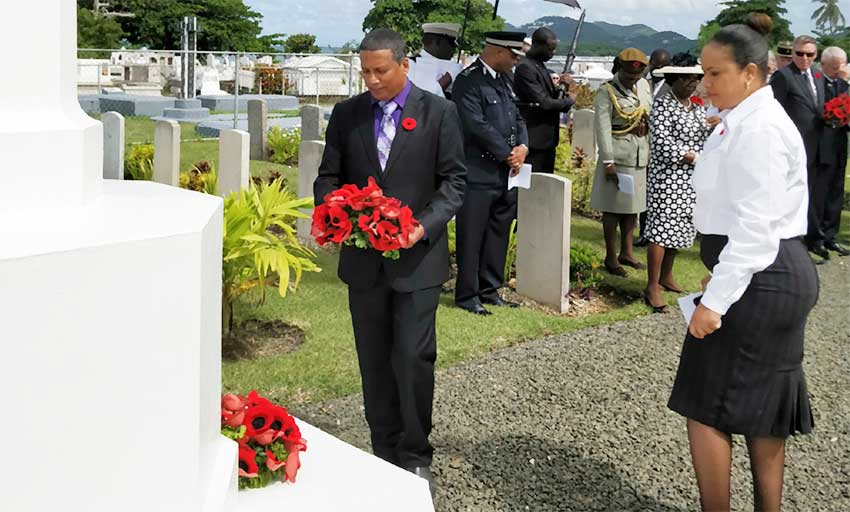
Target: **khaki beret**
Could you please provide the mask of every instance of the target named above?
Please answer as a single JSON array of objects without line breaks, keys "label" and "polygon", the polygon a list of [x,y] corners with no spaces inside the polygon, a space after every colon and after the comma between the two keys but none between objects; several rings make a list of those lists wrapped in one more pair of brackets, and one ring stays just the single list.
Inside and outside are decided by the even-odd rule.
[{"label": "khaki beret", "polygon": [[618,56],[619,60],[623,63],[628,62],[634,62],[639,63],[645,66],[649,64],[649,60],[645,53],[640,50],[636,48],[627,48],[622,51]]}]

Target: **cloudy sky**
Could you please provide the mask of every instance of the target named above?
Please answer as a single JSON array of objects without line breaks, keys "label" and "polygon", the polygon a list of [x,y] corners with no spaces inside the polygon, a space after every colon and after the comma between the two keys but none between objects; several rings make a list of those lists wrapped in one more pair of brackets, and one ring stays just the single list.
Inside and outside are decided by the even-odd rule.
[{"label": "cloudy sky", "polygon": [[[244,0],[247,4],[264,16],[263,23],[264,33],[278,33],[290,34],[304,32],[317,35],[319,45],[340,45],[349,40],[362,38],[361,23],[372,4],[369,0]],[[714,17],[721,9],[716,0],[584,0],[583,5],[588,9],[587,20],[592,21],[605,21],[624,25],[640,23],[648,25],[658,30],[673,30],[691,38],[696,38],[701,23]],[[564,6],[539,0],[501,0],[499,14],[512,24],[520,25],[547,15],[566,15],[574,11]],[[809,32],[814,28],[810,16],[816,6],[809,0],[785,0],[794,34]],[[850,0],[840,0],[839,4],[844,14],[850,19]]]}]

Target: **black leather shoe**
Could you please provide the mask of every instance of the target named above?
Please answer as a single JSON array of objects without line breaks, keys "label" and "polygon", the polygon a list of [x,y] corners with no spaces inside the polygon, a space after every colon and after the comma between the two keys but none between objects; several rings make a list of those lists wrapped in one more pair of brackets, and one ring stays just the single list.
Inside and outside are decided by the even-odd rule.
[{"label": "black leather shoe", "polygon": [[520,304],[510,301],[505,300],[500,297],[491,298],[487,297],[482,297],[480,301],[485,304],[502,307],[507,307],[516,308],[520,306]]},{"label": "black leather shoe", "polygon": [[432,500],[435,498],[436,492],[436,487],[430,467],[426,466],[422,466],[420,467],[412,467],[406,468],[407,471],[412,473],[424,479],[428,482],[429,488],[431,494]]},{"label": "black leather shoe", "polygon": [[835,252],[841,256],[846,256],[850,255],[850,250],[842,246],[834,241],[828,241],[824,243],[825,249]]},{"label": "black leather shoe", "polygon": [[649,245],[649,240],[643,236],[639,236],[638,238],[634,240],[633,245],[637,247],[644,247]]},{"label": "black leather shoe", "polygon": [[492,313],[483,307],[483,305],[477,303],[473,303],[475,304],[467,305],[457,304],[458,307],[464,310],[474,314],[486,316],[487,315],[491,315]]},{"label": "black leather shoe", "polygon": [[825,260],[830,260],[830,255],[823,242],[819,241],[815,242],[808,247],[809,251]]}]

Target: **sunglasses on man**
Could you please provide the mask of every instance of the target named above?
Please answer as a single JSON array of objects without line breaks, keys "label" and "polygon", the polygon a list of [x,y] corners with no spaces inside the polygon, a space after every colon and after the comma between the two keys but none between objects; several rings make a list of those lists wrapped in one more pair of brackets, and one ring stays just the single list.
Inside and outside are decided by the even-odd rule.
[{"label": "sunglasses on man", "polygon": [[796,56],[800,57],[815,58],[816,54],[816,52],[811,52],[795,51]]}]

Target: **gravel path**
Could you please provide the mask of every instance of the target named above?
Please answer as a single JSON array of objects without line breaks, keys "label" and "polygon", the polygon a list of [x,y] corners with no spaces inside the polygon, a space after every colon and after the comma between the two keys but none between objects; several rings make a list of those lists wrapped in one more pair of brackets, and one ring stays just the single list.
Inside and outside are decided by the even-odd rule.
[{"label": "gravel path", "polygon": [[[548,511],[635,510],[681,511],[698,509],[698,495],[689,460],[684,420],[666,408],[685,329],[677,309],[666,315],[652,315],[633,320],[542,339],[498,352],[438,373],[432,441],[437,451],[433,468],[438,484],[437,511]],[[787,511],[850,511],[850,315],[850,257],[820,267],[821,295],[808,327],[805,368],[815,411],[815,434],[789,440],[783,509]],[[368,449],[368,430],[362,413],[361,396],[352,396],[296,411],[305,419],[356,446]],[[738,438],[734,449],[733,510],[752,510],[750,473],[744,445]]]}]

